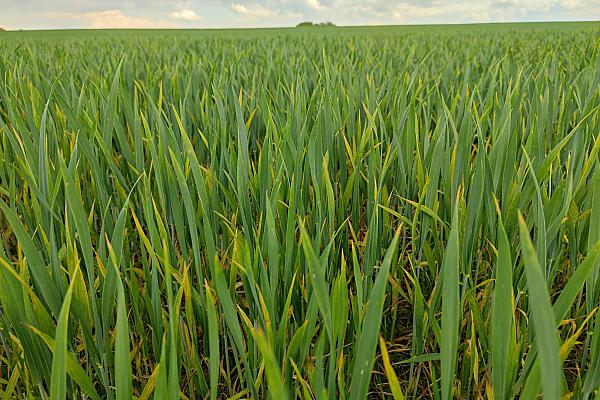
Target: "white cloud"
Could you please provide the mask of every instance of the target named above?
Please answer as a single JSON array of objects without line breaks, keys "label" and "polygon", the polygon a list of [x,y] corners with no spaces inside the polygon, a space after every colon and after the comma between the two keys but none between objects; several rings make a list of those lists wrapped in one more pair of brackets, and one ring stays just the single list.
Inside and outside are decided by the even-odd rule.
[{"label": "white cloud", "polygon": [[317,11],[321,11],[326,8],[321,4],[319,0],[304,0],[304,3],[310,8]]},{"label": "white cloud", "polygon": [[400,20],[404,20],[416,17],[423,17],[435,15],[440,13],[440,10],[435,8],[415,6],[415,5],[407,3],[400,3],[393,9],[392,14],[395,18]]},{"label": "white cloud", "polygon": [[164,21],[155,21],[148,18],[129,16],[124,14],[121,10],[114,9],[102,11],[81,13],[77,14],[71,13],[59,15],[59,17],[63,17],[85,21],[87,27],[94,29],[144,29],[167,28],[176,28],[178,25]]},{"label": "white cloud", "polygon": [[183,10],[176,11],[171,13],[170,16],[171,18],[184,20],[187,21],[195,21],[200,19],[200,18],[193,10],[189,9],[181,9]]},{"label": "white cloud", "polygon": [[579,8],[583,6],[582,2],[578,0],[559,0],[556,4],[568,10],[573,10]]},{"label": "white cloud", "polygon": [[486,11],[476,11],[471,13],[471,17],[474,22],[489,22],[490,20],[490,16],[488,12]]},{"label": "white cloud", "polygon": [[494,0],[492,4],[493,7],[503,8],[504,7],[519,7],[523,6],[523,2],[520,0]]},{"label": "white cloud", "polygon": [[289,26],[304,20],[315,21],[331,21],[339,25],[384,24],[421,24],[520,21],[580,20],[597,20],[600,15],[600,0],[206,0],[201,10],[196,0],[102,0],[103,8],[97,9],[99,2],[88,0],[58,0],[52,3],[45,0],[0,0],[0,24],[9,24],[9,29],[98,28],[162,28],[191,27],[199,21],[206,27],[246,27]]},{"label": "white cloud", "polygon": [[[499,0],[493,0],[491,6],[496,12],[509,13],[504,16],[515,16],[520,14],[527,17],[532,20],[541,20],[553,19],[553,16],[562,15],[561,19],[580,19],[583,17],[594,15],[593,4],[600,4],[599,0]],[[513,14],[509,14],[512,10]]]},{"label": "white cloud", "polygon": [[302,16],[301,14],[293,12],[289,12],[281,13],[276,10],[268,8],[258,4],[246,5],[238,3],[231,3],[230,9],[234,12],[245,17],[253,19],[262,18],[282,18],[287,19],[294,18],[298,18]]},{"label": "white cloud", "polygon": [[436,17],[447,14],[457,13],[463,11],[471,10],[472,6],[465,9],[464,4],[459,2],[455,3],[439,4],[439,2],[423,3],[399,2],[391,11],[391,15],[398,21],[413,23],[412,22],[422,23],[429,18]]},{"label": "white cloud", "polygon": [[231,10],[237,13],[245,16],[256,17],[269,17],[274,15],[273,11],[259,5],[256,5],[248,7],[245,5],[237,3],[233,3],[231,6]]}]

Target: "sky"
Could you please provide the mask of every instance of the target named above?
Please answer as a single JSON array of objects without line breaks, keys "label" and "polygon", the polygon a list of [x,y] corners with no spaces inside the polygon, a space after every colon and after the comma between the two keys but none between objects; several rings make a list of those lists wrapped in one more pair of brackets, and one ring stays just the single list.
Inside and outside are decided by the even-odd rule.
[{"label": "sky", "polygon": [[134,28],[225,28],[293,26],[302,21],[324,22],[329,21],[339,25],[426,24],[529,21],[555,21],[600,20],[600,0],[261,0],[106,0],[102,1],[86,0],[0,0],[0,27],[7,29]]}]

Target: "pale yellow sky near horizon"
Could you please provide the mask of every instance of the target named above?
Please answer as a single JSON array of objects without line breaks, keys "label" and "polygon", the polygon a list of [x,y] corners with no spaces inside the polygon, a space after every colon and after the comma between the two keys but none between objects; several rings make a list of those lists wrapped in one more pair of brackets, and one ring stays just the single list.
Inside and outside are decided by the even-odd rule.
[{"label": "pale yellow sky near horizon", "polygon": [[495,22],[600,20],[600,0],[456,0],[403,0],[399,1],[383,0],[270,0],[264,1],[244,0],[106,0],[101,2],[88,0],[58,0],[54,1],[34,0],[0,0],[0,27],[11,29],[127,28],[224,28],[293,26],[302,21],[331,21],[339,25],[418,24]]}]

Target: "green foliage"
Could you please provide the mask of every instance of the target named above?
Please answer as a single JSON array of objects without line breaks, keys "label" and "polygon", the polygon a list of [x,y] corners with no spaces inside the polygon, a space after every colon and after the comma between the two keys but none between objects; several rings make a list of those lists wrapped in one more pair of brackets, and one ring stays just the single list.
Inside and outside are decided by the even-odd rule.
[{"label": "green foliage", "polygon": [[296,25],[298,27],[333,27],[336,25],[331,22],[327,21],[327,22],[316,23],[308,21],[304,21],[306,22],[302,22]]},{"label": "green foliage", "polygon": [[600,224],[600,61],[597,23],[564,24],[205,31],[6,32],[0,45],[0,398],[185,399],[255,398],[259,399],[470,398],[597,398],[600,384]]}]

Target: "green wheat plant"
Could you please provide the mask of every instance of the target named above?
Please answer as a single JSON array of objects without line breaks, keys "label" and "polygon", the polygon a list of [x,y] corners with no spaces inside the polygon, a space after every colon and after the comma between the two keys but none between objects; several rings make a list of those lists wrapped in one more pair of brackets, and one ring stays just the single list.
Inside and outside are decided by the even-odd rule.
[{"label": "green wheat plant", "polygon": [[348,399],[596,399],[600,394],[600,27],[596,22],[423,27],[332,28],[225,31],[121,31],[5,32],[0,39],[0,399]]}]

